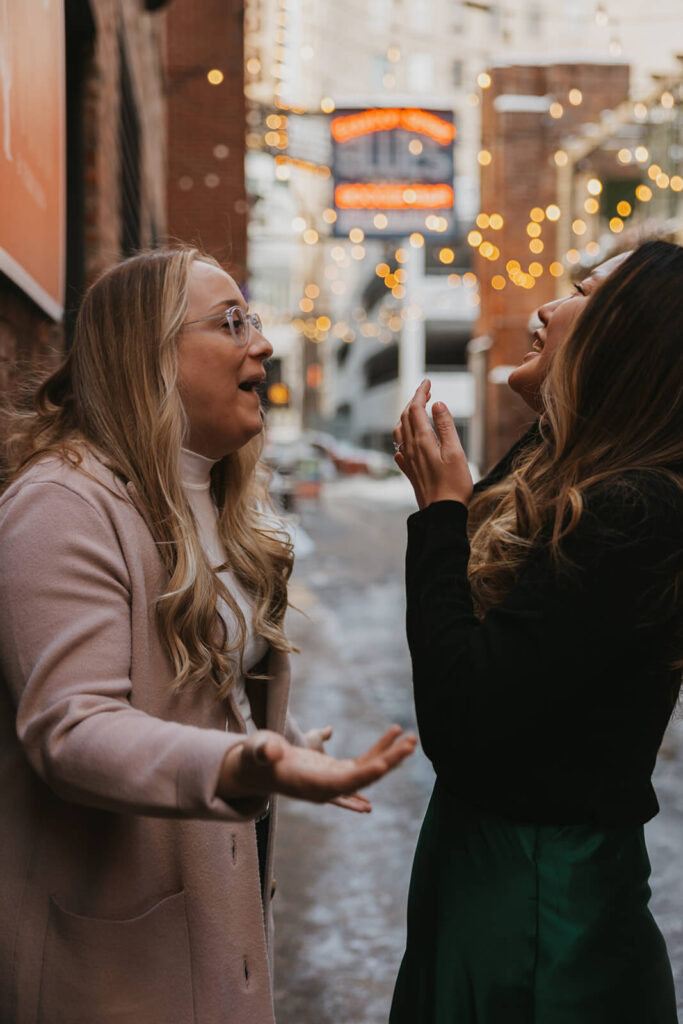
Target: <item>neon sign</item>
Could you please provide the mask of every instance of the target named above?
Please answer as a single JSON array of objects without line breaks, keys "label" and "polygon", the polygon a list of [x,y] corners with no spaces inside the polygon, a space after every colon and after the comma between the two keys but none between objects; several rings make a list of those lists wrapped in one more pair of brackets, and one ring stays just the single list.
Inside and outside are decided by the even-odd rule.
[{"label": "neon sign", "polygon": [[456,136],[456,130],[454,124],[445,120],[430,112],[417,108],[373,108],[359,112],[334,118],[331,123],[331,132],[335,141],[342,143],[366,134],[383,131],[390,131],[399,128],[427,136],[442,145],[450,144]]},{"label": "neon sign", "polygon": [[335,205],[340,209],[374,209],[378,210],[421,209],[449,209],[453,207],[454,197],[453,189],[449,184],[389,183],[341,183],[335,187]]}]

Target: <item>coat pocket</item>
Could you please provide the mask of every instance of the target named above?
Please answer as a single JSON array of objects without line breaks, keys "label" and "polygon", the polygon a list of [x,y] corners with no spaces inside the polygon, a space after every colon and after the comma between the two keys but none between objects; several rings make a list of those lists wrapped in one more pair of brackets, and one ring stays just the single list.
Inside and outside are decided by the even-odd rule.
[{"label": "coat pocket", "polygon": [[189,938],[184,893],[180,892],[163,899],[141,915],[127,920],[106,920],[80,916],[66,911],[51,897],[40,984],[38,1024],[140,1024],[192,1024],[195,1020],[193,1004]]}]

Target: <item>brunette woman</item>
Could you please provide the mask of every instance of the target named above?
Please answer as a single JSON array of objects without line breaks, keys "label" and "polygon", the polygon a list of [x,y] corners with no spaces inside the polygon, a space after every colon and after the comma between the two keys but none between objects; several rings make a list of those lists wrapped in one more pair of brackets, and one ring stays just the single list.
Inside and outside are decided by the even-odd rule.
[{"label": "brunette woman", "polygon": [[9,1024],[272,1024],[271,955],[272,839],[276,793],[366,811],[370,804],[354,791],[383,775],[413,749],[415,740],[394,728],[357,760],[338,761],[321,752],[326,730],[303,735],[287,714],[289,645],[283,623],[293,556],[290,542],[273,518],[260,461],[262,418],[257,391],[271,347],[232,278],[208,257],[190,249],[142,254],[115,267],[94,284],[82,303],[71,352],[61,368],[38,390],[33,413],[15,416],[7,452],[8,476],[0,502],[0,820],[0,1020]]},{"label": "brunette woman", "polygon": [[441,402],[433,407],[436,435],[425,412],[430,382],[421,385],[395,431],[400,466],[412,482],[420,509],[409,521],[407,568],[408,631],[420,737],[438,775],[416,852],[410,891],[407,947],[394,995],[391,1024],[676,1024],[675,995],[665,943],[648,909],[648,860],[642,826],[659,810],[651,781],[657,750],[679,694],[683,661],[683,359],[679,325],[683,322],[683,248],[655,241],[642,246],[597,288],[555,357],[544,387],[540,442],[520,453],[513,470],[471,502],[472,482],[451,418]]}]

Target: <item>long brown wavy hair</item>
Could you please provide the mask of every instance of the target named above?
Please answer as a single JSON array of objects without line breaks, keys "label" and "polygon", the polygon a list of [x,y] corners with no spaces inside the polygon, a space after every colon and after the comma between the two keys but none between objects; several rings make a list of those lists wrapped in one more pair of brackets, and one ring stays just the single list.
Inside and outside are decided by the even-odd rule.
[{"label": "long brown wavy hair", "polygon": [[[190,247],[143,252],[106,271],[85,294],[75,326],[72,346],[63,364],[36,389],[31,411],[14,410],[10,416],[5,449],[5,485],[45,455],[56,455],[82,468],[83,453],[90,450],[126,482],[132,482],[148,514],[157,546],[169,574],[168,586],[157,602],[158,629],[174,664],[176,688],[212,680],[222,698],[232,687],[246,637],[246,625],[239,607],[206,558],[180,477],[180,451],[189,430],[177,385],[179,335],[187,311],[189,274],[194,259],[218,265],[212,258]],[[268,472],[260,461],[263,442],[261,434],[239,450],[221,459],[211,471],[211,491],[219,513],[219,533],[226,550],[226,563],[253,600],[253,628],[281,651],[293,650],[282,628],[294,555],[291,541],[274,517],[267,491]],[[231,637],[217,609],[220,596],[232,610],[237,629]]]},{"label": "long brown wavy hair", "polygon": [[[580,315],[568,340],[558,350],[543,388],[542,442],[523,453],[510,475],[475,498],[470,505],[471,553],[469,573],[476,608],[480,615],[503,599],[533,549],[547,544],[558,567],[566,561],[562,541],[575,529],[583,514],[587,492],[596,485],[619,480],[623,485],[643,474],[666,478],[683,491],[683,247],[662,241],[650,241],[641,246],[599,286]],[[672,594],[683,593],[681,573],[671,583]],[[683,650],[677,651],[674,664],[683,664]]]}]

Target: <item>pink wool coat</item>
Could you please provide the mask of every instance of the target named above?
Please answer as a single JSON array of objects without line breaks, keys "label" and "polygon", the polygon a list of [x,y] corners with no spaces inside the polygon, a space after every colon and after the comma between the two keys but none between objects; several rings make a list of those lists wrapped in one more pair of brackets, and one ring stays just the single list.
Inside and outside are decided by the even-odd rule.
[{"label": "pink wool coat", "polygon": [[[0,499],[0,1022],[12,1024],[273,1024],[270,966],[272,841],[268,858],[265,912],[260,892],[254,817],[265,809],[263,801],[225,802],[214,795],[224,752],[245,738],[234,701],[219,702],[211,685],[174,696],[172,665],[157,633],[154,605],[168,578],[135,493],[90,455],[84,464],[95,479],[56,459],[42,461],[13,483]],[[262,724],[303,745],[303,737],[286,713],[289,685],[287,657],[271,651],[268,682],[260,685]]]}]

